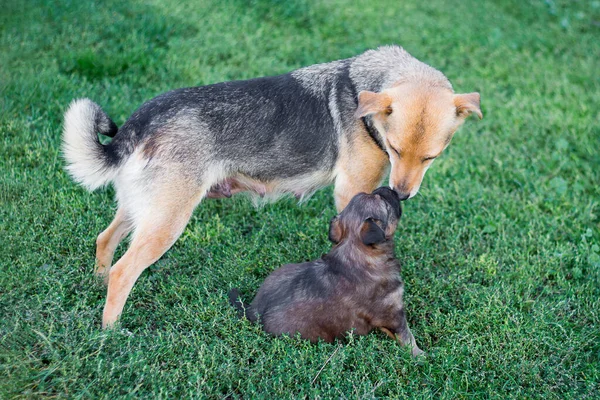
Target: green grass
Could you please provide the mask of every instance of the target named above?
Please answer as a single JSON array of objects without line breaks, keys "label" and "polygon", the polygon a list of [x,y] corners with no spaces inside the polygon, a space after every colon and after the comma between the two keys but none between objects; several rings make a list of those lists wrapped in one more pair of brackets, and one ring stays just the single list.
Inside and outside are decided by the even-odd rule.
[{"label": "green grass", "polygon": [[[0,398],[53,396],[96,398],[134,397],[287,398],[298,397],[597,398],[600,391],[600,87],[598,42],[600,35],[600,1],[373,1],[369,2],[244,0],[200,1],[156,0],[125,2],[7,0],[0,11],[0,391]],[[226,291],[234,286],[250,297],[270,271],[284,263],[313,259],[328,250],[327,223],[335,212],[330,189],[322,191],[301,207],[289,199],[256,210],[246,198],[203,202],[174,248],[142,275],[129,298],[119,330],[105,332],[99,328],[106,288],[92,276],[95,236],[109,223],[115,210],[112,188],[90,194],[74,184],[65,173],[59,151],[62,114],[71,99],[86,96],[98,101],[120,125],[145,100],[171,88],[284,73],[297,67],[352,56],[368,48],[396,42],[446,74],[459,92],[481,91],[484,121],[469,121],[425,178],[420,195],[406,203],[397,238],[397,251],[403,265],[409,321],[420,346],[430,355],[419,363],[382,333],[350,338],[342,343],[313,345],[296,339],[271,337],[236,316],[226,299]]]}]

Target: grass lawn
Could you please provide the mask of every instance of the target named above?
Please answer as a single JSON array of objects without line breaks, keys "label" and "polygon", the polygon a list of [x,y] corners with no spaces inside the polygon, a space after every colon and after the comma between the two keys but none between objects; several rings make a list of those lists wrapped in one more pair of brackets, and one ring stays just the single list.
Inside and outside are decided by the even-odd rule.
[{"label": "grass lawn", "polygon": [[[413,1],[202,0],[91,1],[83,0],[10,0],[1,3],[0,23],[0,397],[66,397],[353,398],[393,397],[440,398],[598,398],[600,394],[600,6],[599,0]],[[406,284],[409,323],[427,359],[412,361],[408,351],[379,333],[331,344],[312,344],[292,338],[272,338],[244,320],[237,319],[225,296],[228,289],[236,286],[249,299],[269,272],[284,263],[314,259],[328,250],[327,225],[335,211],[330,188],[320,192],[300,207],[290,198],[257,210],[246,197],[203,202],[175,247],[140,277],[127,303],[121,324],[114,332],[99,329],[106,288],[92,275],[96,235],[108,225],[115,211],[112,188],[89,194],[67,177],[59,151],[62,114],[72,98],[87,96],[102,105],[119,125],[145,100],[173,88],[283,73],[302,66],[348,57],[379,45],[399,43],[418,58],[445,72],[459,92],[481,91],[484,120],[467,122],[426,176],[420,194],[406,203],[396,242]]]}]

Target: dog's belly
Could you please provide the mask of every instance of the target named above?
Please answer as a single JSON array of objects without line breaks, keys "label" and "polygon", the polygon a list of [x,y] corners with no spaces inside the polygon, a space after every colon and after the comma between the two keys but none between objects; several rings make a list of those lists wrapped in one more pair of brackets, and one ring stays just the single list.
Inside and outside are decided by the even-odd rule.
[{"label": "dog's belly", "polygon": [[243,182],[236,178],[227,178],[225,180],[213,185],[208,192],[206,196],[208,198],[228,198],[235,194],[243,192],[251,192],[263,197],[267,194],[267,185],[258,181],[250,182]]},{"label": "dog's belly", "polygon": [[228,198],[238,193],[247,192],[260,198],[269,197],[277,197],[290,194],[294,196],[298,199],[305,199],[311,196],[315,191],[332,183],[335,177],[334,171],[316,171],[311,173],[289,178],[264,182],[242,175],[227,178],[213,185],[206,194],[206,198]]}]

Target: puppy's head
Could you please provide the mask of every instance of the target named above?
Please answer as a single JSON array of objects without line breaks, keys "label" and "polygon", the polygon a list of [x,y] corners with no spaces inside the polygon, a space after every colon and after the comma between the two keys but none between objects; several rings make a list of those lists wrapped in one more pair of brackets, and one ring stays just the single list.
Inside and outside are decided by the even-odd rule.
[{"label": "puppy's head", "polygon": [[413,197],[418,191],[425,173],[434,161],[449,144],[455,132],[469,115],[475,113],[481,120],[480,97],[479,93],[455,94],[448,87],[434,87],[410,83],[402,83],[378,93],[364,91],[359,94],[359,104],[354,117],[358,118],[372,116],[373,124],[384,137],[386,149],[391,163],[390,184],[398,193],[401,200]]},{"label": "puppy's head", "polygon": [[397,193],[388,187],[382,187],[375,190],[372,194],[360,193],[355,196],[341,213],[333,218],[330,224],[329,239],[334,243],[338,244],[347,240],[353,240],[361,242],[364,246],[374,246],[388,241],[392,239],[401,215],[401,209],[400,200]]}]

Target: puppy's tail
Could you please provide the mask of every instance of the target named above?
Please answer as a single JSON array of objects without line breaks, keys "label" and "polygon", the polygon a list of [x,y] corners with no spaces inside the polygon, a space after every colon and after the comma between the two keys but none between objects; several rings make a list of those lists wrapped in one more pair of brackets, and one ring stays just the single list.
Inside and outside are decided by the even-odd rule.
[{"label": "puppy's tail", "polygon": [[244,305],[240,298],[238,289],[237,288],[233,288],[228,292],[228,296],[230,304],[236,309],[239,317],[241,318],[245,317],[248,318],[248,310]]},{"label": "puppy's tail", "polygon": [[105,146],[100,143],[98,133],[113,137],[118,133],[118,127],[101,108],[98,104],[84,98],[72,101],[64,117],[64,127],[62,141],[62,151],[67,164],[66,168],[75,181],[85,186],[88,190],[92,191],[104,185],[113,180],[117,172],[121,157],[110,144]]}]

